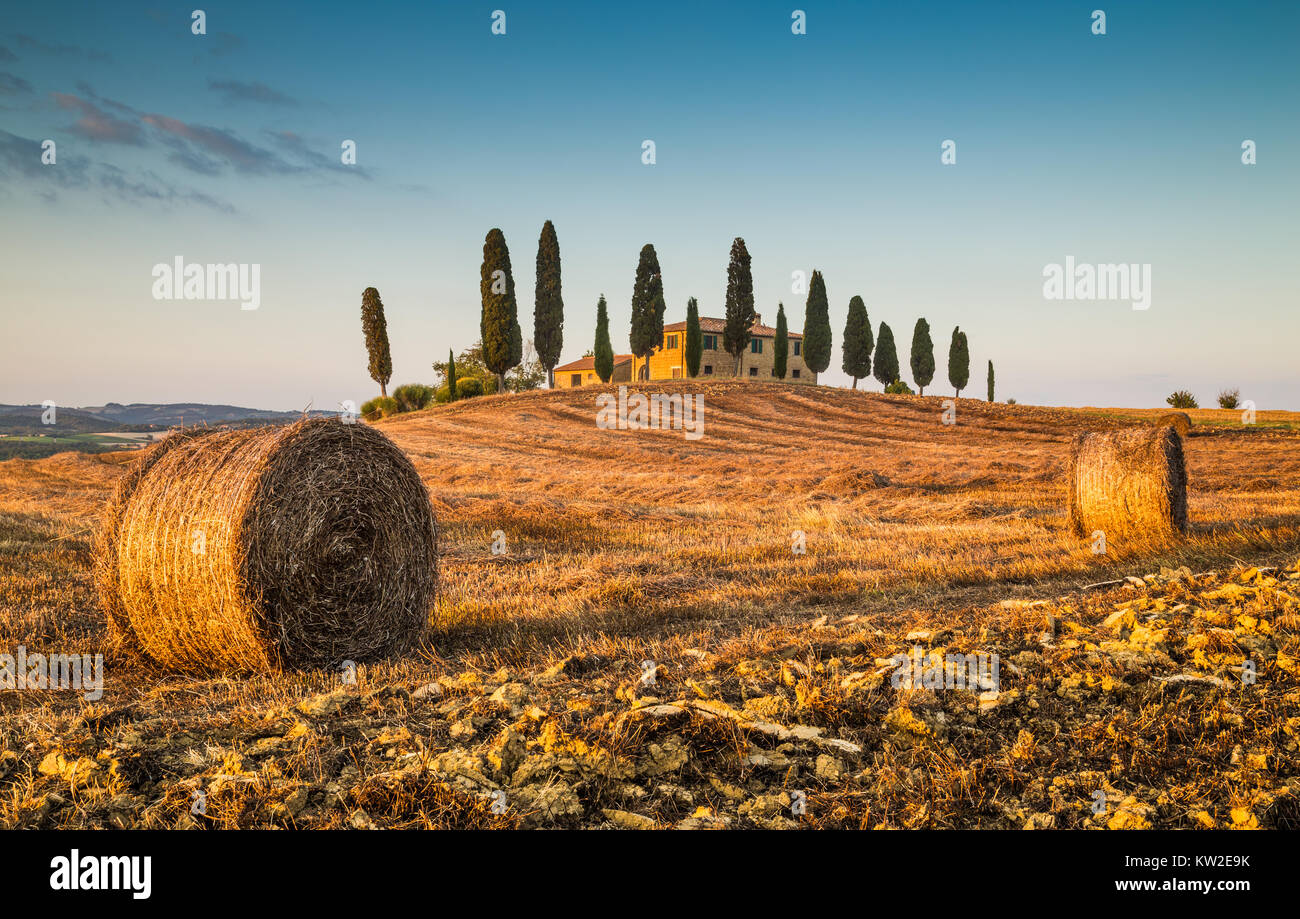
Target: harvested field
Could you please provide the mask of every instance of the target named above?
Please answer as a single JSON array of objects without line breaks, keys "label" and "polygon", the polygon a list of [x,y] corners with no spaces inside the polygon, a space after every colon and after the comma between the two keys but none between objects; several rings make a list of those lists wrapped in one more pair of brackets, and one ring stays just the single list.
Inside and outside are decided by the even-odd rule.
[{"label": "harvested field", "polygon": [[[1097,555],[1069,526],[1066,473],[1073,436],[1139,422],[1143,413],[1073,411],[959,401],[957,425],[941,424],[942,399],[770,385],[703,384],[705,436],[596,429],[594,395],[605,388],[484,398],[385,421],[379,427],[410,456],[433,496],[443,549],[436,631],[411,655],[362,667],[353,686],[329,669],[245,678],[173,676],[128,657],[109,656],[101,700],[70,692],[0,692],[0,826],[697,826],[1253,826],[1283,826],[1295,820],[1300,528],[1300,439],[1287,416],[1264,428],[1209,425],[1185,442],[1190,528],[1185,540]],[[109,641],[92,589],[89,542],[94,520],[123,467],[109,457],[66,455],[0,464],[0,651],[107,652]],[[999,692],[893,686],[883,660],[928,651],[998,654]],[[785,803],[793,790],[807,795],[807,814],[795,820]],[[194,793],[206,795],[207,816],[190,815]],[[1100,789],[1109,804],[1099,815],[1089,808]],[[490,806],[499,790],[509,806],[498,814]],[[807,553],[791,551],[800,530]]]}]

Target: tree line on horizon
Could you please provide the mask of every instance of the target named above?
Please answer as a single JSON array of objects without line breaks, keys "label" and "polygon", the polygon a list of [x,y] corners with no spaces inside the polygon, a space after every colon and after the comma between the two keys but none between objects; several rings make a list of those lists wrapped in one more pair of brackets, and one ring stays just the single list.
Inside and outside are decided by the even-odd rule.
[{"label": "tree line on horizon", "polygon": [[[414,383],[397,389],[390,400],[386,388],[393,372],[383,305],[376,288],[367,287],[362,296],[362,318],[371,378],[380,385],[381,397],[362,406],[385,414],[482,393],[537,388],[543,379],[554,388],[554,370],[562,352],[564,319],[559,242],[553,223],[547,219],[540,233],[537,252],[532,355],[526,359],[509,250],[502,230],[493,227],[485,237],[480,274],[480,340],[474,347],[433,366],[445,381],[440,390]],[[883,321],[874,335],[862,296],[851,297],[843,336],[841,367],[857,389],[858,380],[874,377],[888,393],[913,393],[902,377],[893,330]],[[666,306],[661,270],[654,244],[646,243],[640,250],[632,294],[629,346],[635,360],[647,361],[663,341]],[[742,237],[733,239],[728,266],[722,346],[734,362],[737,378],[757,320],[750,255]],[[803,362],[819,375],[829,367],[832,351],[829,305],[823,273],[814,269],[809,283],[803,327]],[[921,396],[934,379],[936,363],[928,321],[919,317],[913,329],[909,366]],[[607,300],[602,292],[597,302],[595,340],[590,352],[598,378],[607,384],[614,373],[614,352],[610,337]],[[953,330],[948,353],[948,379],[958,398],[969,382],[970,358],[966,333],[958,327]],[[703,350],[703,336],[696,297],[688,298],[684,359],[688,377],[698,377]],[[774,377],[785,379],[789,354],[788,325],[783,303],[779,302],[774,337]],[[987,400],[994,401],[994,369],[988,361]]]}]

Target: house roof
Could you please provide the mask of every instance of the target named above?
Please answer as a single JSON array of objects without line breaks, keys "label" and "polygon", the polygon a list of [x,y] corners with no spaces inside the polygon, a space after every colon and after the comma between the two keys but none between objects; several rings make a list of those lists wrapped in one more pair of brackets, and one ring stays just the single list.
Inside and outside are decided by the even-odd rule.
[{"label": "house roof", "polygon": [[[553,372],[574,371],[594,370],[594,362],[595,358],[592,356],[586,356],[577,360],[554,368]],[[614,365],[616,367],[633,359],[633,355],[630,354],[614,355]]]},{"label": "house roof", "polygon": [[[709,317],[700,317],[701,332],[722,334],[725,329],[725,320]],[[753,336],[775,338],[776,328],[759,324],[752,326],[751,332]],[[665,325],[664,332],[683,332],[686,327],[685,321]],[[788,338],[792,340],[802,338],[802,334],[794,331],[787,331]]]}]

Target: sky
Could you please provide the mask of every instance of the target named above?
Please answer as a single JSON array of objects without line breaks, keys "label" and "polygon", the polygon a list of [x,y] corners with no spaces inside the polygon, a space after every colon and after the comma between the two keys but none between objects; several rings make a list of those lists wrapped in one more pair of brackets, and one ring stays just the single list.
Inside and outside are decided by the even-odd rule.
[{"label": "sky", "polygon": [[[983,397],[986,361],[995,363],[999,399],[1055,405],[1159,406],[1173,389],[1190,389],[1205,407],[1226,387],[1264,408],[1300,409],[1299,282],[1300,3],[1139,2],[675,3],[224,3],[204,6],[206,34],[194,35],[191,4],[43,2],[9,6],[0,26],[0,403],[213,402],[272,409],[332,408],[378,394],[369,378],[360,318],[361,291],[374,285],[385,303],[394,370],[392,384],[436,381],[430,364],[478,339],[483,236],[499,226],[510,246],[524,336],[531,337],[534,260],[542,223],[553,220],[562,250],[565,362],[592,347],[597,297],[607,296],[614,349],[625,352],[639,248],[653,242],[662,267],[668,322],[681,321],[693,295],[705,316],[722,316],[731,239],[743,236],[752,258],[757,311],[769,325],[783,302],[792,330],[802,329],[806,295],[792,291],[793,272],[822,271],[829,294],[834,353],[822,383],[848,386],[839,351],[850,297],[862,295],[873,325],[893,328],[904,368],[916,318],[929,320],[939,369],[929,392],[946,393],[946,348],[955,325],[969,336],[972,395]],[[1135,311],[1127,301],[1045,299],[1043,270],[1071,256],[1078,263],[1151,265],[1151,306]],[[155,299],[153,265],[186,262],[259,264],[262,297],[256,311],[229,300]],[[806,35],[792,33],[792,10],[806,12]],[[1242,141],[1256,142],[1256,164],[1242,164]],[[341,163],[343,141],[356,142],[356,164]],[[56,163],[42,164],[42,141],[55,141]],[[943,141],[956,142],[956,163],[941,163]],[[1106,34],[1093,34],[1095,8],[1106,12]],[[505,34],[492,34],[494,9],[505,11]],[[643,140],[655,141],[655,163],[643,163]]]}]

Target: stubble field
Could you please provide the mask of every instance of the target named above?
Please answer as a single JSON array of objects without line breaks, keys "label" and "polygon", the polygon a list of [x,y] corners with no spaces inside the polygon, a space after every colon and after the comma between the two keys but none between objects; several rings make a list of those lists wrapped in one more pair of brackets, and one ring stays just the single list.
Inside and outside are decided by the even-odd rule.
[{"label": "stubble field", "polygon": [[[76,692],[0,691],[0,824],[7,826],[410,826],[845,827],[1294,826],[1297,820],[1300,626],[1300,415],[1266,412],[1244,427],[1235,411],[1199,410],[1186,445],[1191,533],[1173,545],[1108,542],[1105,556],[1067,528],[1064,472],[1073,435],[1153,418],[1159,412],[1049,409],[958,400],[956,425],[942,424],[942,397],[887,396],[822,388],[690,381],[704,399],[704,435],[597,430],[595,396],[611,387],[482,398],[380,422],[425,478],[443,532],[441,586],[431,632],[416,656],[362,667],[353,686],[334,673],[166,675],[109,643],[90,583],[90,535],[99,509],[130,454],[74,455],[0,463],[0,651],[106,654],[104,698],[88,703]],[[898,686],[892,656],[998,654],[997,687]]]}]

